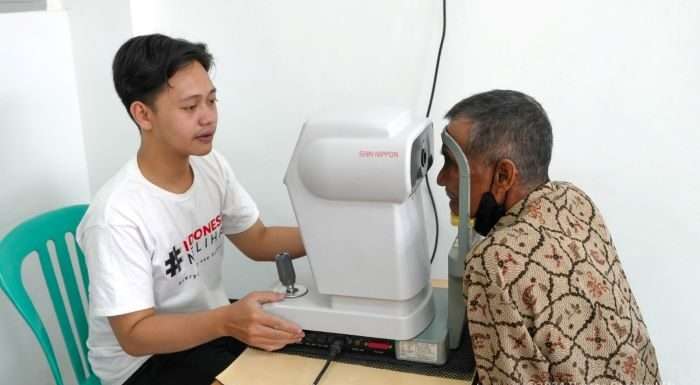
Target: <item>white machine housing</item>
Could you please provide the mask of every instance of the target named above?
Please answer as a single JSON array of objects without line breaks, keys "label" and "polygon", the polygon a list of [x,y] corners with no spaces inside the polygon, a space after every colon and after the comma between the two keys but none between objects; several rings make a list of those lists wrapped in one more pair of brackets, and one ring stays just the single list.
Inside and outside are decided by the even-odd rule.
[{"label": "white machine housing", "polygon": [[303,329],[402,340],[413,338],[426,328],[435,315],[430,280],[430,250],[424,215],[425,195],[422,186],[432,154],[432,124],[428,119],[414,117],[408,111],[383,109],[351,115],[329,115],[308,120],[302,130],[285,177],[285,181],[302,235],[313,277],[300,276],[297,282],[310,290],[307,295],[266,305],[266,310],[299,324]]}]

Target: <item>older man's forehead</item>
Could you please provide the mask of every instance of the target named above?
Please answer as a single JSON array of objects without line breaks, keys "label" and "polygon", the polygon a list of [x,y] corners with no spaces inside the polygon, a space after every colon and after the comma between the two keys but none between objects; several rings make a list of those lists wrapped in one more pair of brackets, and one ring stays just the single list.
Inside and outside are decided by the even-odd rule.
[{"label": "older man's forehead", "polygon": [[469,137],[469,133],[474,122],[470,119],[466,118],[455,118],[450,121],[445,127],[447,131],[453,138],[459,142],[464,141]]},{"label": "older man's forehead", "polygon": [[[447,146],[443,141],[440,152],[445,157],[454,159],[453,155]],[[445,134],[451,136],[451,135],[448,130],[449,125],[445,125],[443,128],[443,135]]]},{"label": "older man's forehead", "polygon": [[[445,126],[445,130],[450,137],[456,142],[464,154],[468,156],[467,150],[468,148],[469,135],[469,131],[472,125],[472,121],[464,118],[458,118],[450,121],[448,125]],[[444,143],[442,152],[452,155],[449,148],[445,148]]]}]

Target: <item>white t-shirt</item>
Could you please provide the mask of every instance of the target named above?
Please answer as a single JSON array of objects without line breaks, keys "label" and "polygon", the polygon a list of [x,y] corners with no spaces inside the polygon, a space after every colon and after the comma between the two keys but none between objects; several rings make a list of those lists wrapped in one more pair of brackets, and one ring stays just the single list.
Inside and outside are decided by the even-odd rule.
[{"label": "white t-shirt", "polygon": [[90,278],[89,295],[89,321],[88,356],[92,368],[105,385],[122,385],[150,356],[134,357],[124,352],[111,329],[107,317],[153,308],[159,313],[182,313],[206,310],[228,304],[228,299],[222,284],[222,259],[225,234],[235,234],[250,228],[258,219],[259,213],[255,203],[237,180],[225,159],[213,151],[204,157],[189,157],[195,180],[189,190],[181,194],[172,193],[151,184],[141,173],[134,158],[128,162],[95,196],[77,231],[77,240],[86,258]]}]

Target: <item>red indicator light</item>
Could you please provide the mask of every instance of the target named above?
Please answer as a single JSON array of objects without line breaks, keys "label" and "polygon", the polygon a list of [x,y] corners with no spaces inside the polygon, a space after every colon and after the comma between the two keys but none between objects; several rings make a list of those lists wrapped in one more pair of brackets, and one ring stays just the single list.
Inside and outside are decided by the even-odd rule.
[{"label": "red indicator light", "polygon": [[367,348],[375,350],[387,350],[391,349],[392,345],[390,343],[384,342],[375,341],[371,341],[366,344]]}]

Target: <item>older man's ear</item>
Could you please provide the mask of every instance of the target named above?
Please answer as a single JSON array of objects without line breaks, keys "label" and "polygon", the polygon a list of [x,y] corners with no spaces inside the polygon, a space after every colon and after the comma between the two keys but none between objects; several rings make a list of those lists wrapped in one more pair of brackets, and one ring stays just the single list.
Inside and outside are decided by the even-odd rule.
[{"label": "older man's ear", "polygon": [[526,192],[521,184],[520,175],[516,164],[511,159],[502,159],[496,162],[493,186],[493,193],[497,202],[501,202],[507,210],[511,207],[526,195]]}]

